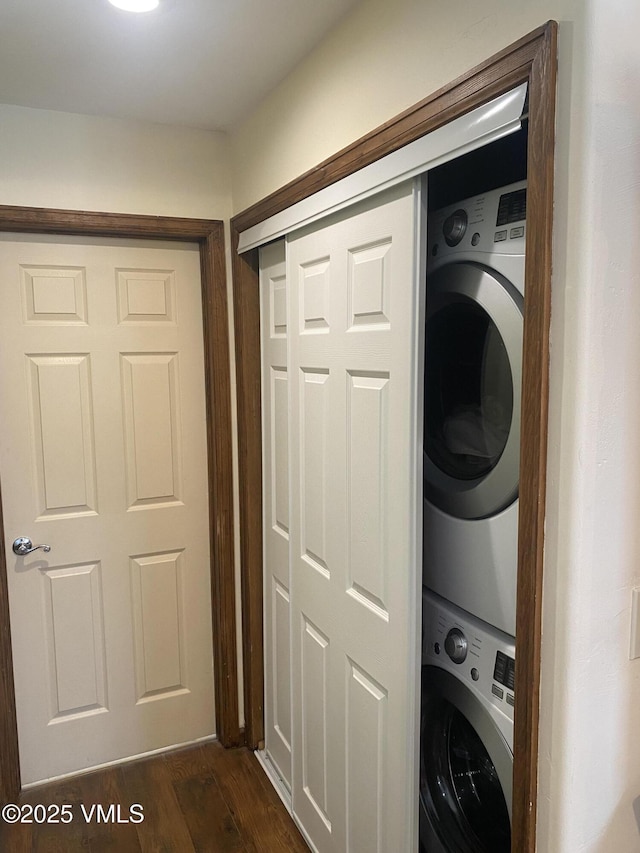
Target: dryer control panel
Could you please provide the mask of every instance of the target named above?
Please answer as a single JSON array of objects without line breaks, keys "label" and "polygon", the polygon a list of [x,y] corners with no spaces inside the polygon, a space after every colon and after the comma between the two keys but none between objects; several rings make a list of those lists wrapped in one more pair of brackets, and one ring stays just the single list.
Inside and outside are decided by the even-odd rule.
[{"label": "dryer control panel", "polygon": [[452,256],[469,252],[479,252],[523,255],[525,250],[526,210],[526,182],[522,181],[466,199],[430,214],[428,218],[428,229],[427,233],[429,252],[428,267],[436,266],[442,258],[451,260]]}]

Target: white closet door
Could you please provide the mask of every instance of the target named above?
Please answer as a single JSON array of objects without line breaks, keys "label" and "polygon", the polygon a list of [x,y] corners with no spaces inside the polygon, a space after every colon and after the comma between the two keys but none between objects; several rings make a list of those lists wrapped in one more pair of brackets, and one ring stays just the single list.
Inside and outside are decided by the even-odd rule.
[{"label": "white closet door", "polygon": [[290,591],[289,570],[289,476],[287,334],[287,301],[285,255],[285,242],[281,240],[262,249],[260,255],[261,333],[262,344],[263,493],[264,566],[265,720],[265,758],[273,775],[284,785],[283,796],[290,794],[291,777]]},{"label": "white closet door", "polygon": [[291,612],[293,692],[292,797],[294,815],[318,853],[412,853],[417,849],[418,657],[418,508],[417,409],[419,304],[417,274],[420,184],[408,183],[287,238],[289,297],[291,492]]}]

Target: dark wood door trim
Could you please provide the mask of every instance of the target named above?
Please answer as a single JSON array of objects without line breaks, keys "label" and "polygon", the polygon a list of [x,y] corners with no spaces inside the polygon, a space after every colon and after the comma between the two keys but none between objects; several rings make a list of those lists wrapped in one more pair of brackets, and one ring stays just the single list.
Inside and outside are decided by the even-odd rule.
[{"label": "dark wood door trim", "polygon": [[247,743],[256,748],[263,739],[262,553],[262,502],[258,250],[237,255],[238,233],[370,163],[458,117],[525,81],[529,83],[528,188],[526,286],[520,481],[520,521],[518,577],[515,736],[512,850],[518,853],[535,853],[540,663],[541,605],[546,469],[546,440],[548,397],[548,338],[550,315],[551,247],[557,47],[557,25],[553,20],[528,35],[233,218],[231,223],[233,256],[235,341],[239,432],[241,560],[242,565],[245,711]]},{"label": "dark wood door trim", "polygon": [[264,693],[263,626],[263,573],[262,480],[261,384],[260,313],[258,282],[258,249],[238,254],[238,230],[231,228],[236,368],[236,397],[238,428],[238,462],[241,580],[242,602],[243,673],[245,724],[244,732],[247,745],[255,749],[262,745],[264,737],[263,711]]},{"label": "dark wood door trim", "polygon": [[527,202],[527,244],[526,248],[520,469],[516,645],[513,818],[512,852],[536,853],[536,837],[542,606],[549,386],[549,331],[551,310],[552,247],[556,89],[557,83],[557,24],[549,24],[532,61],[529,79],[529,116]]},{"label": "dark wood door trim", "polygon": [[[238,745],[242,739],[239,727],[235,603],[233,499],[232,492],[232,447],[230,369],[227,296],[223,225],[222,221],[4,206],[0,206],[0,231],[9,232],[151,239],[197,242],[200,246],[206,395],[210,541],[216,722],[218,737],[225,746]],[[14,799],[20,787],[20,779],[7,586],[7,568],[4,550],[4,531],[0,504],[0,757],[0,801]]]}]

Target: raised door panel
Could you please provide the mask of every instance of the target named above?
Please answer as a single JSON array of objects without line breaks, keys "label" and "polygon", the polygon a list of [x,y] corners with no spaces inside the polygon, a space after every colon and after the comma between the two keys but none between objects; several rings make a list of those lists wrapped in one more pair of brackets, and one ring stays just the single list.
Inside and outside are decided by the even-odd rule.
[{"label": "raised door panel", "polygon": [[301,729],[299,744],[300,754],[295,756],[301,767],[300,792],[296,791],[296,798],[304,798],[306,811],[310,815],[306,827],[312,838],[318,833],[313,824],[321,824],[321,831],[331,831],[331,820],[329,816],[329,794],[330,776],[328,764],[329,755],[330,719],[328,672],[330,664],[330,640],[310,620],[303,616],[299,638],[296,644],[300,657],[300,682],[295,684],[299,694],[301,705],[300,709]]},{"label": "raised door panel", "polygon": [[89,714],[107,710],[107,692],[102,580],[100,563],[46,570],[42,572],[48,670],[47,680],[50,696],[50,725],[70,715]]},{"label": "raised door panel", "polygon": [[269,461],[272,475],[270,479],[271,527],[287,542],[289,530],[289,495],[288,472],[288,374],[286,368],[278,367],[271,367],[270,398],[271,412]]},{"label": "raised door panel", "polygon": [[23,318],[26,325],[53,325],[74,324],[86,325],[88,321],[87,303],[86,271],[83,267],[73,268],[22,265],[21,270]]},{"label": "raised door panel", "polygon": [[388,495],[386,447],[386,432],[388,428],[388,374],[349,373],[348,379],[347,424],[347,538],[349,543],[347,592],[366,606],[375,609],[382,618],[388,619],[388,583],[385,527],[388,514]]},{"label": "raised door panel", "polygon": [[37,517],[42,519],[51,517],[66,518],[83,514],[94,514],[97,510],[96,468],[90,354],[26,354],[30,403],[30,429],[34,439],[33,449],[36,472],[36,486],[34,491],[37,502]]},{"label": "raised door panel", "polygon": [[387,828],[385,822],[385,799],[393,795],[387,780],[385,761],[385,747],[388,737],[388,718],[387,691],[351,661],[348,661],[348,683],[346,693],[345,759],[346,787],[346,852],[351,853],[364,850],[374,853],[385,853],[389,848],[387,841]]},{"label": "raised door panel", "polygon": [[130,559],[134,632],[136,685],[137,701],[154,701],[165,696],[189,690],[185,656],[185,617],[183,596],[184,572],[184,553],[179,552],[144,555]]},{"label": "raised door panel", "polygon": [[126,459],[126,473],[129,509],[140,509],[146,507],[157,507],[161,504],[181,504],[181,439],[180,434],[178,353],[121,353],[121,367]]},{"label": "raised door panel", "polygon": [[303,368],[299,374],[299,445],[300,449],[298,486],[299,490],[299,531],[302,559],[313,569],[329,580],[330,574],[327,552],[329,530],[327,501],[329,497],[329,487],[327,482],[328,462],[327,453],[331,382],[329,370],[309,370]]}]

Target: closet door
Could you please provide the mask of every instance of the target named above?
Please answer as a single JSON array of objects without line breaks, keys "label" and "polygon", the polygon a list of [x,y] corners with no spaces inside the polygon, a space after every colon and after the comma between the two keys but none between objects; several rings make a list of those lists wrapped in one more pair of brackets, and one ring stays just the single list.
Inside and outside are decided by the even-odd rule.
[{"label": "closet door", "polygon": [[287,296],[285,268],[285,244],[282,240],[262,248],[260,254],[260,273],[262,374],[264,579],[263,597],[264,605],[265,691],[265,748],[263,756],[273,781],[279,786],[285,799],[290,796],[291,776],[290,597],[289,562],[289,449],[288,434],[289,400],[287,360]]},{"label": "closet door", "polygon": [[417,325],[420,317],[417,279],[420,185],[408,183],[287,238],[287,278],[289,285],[290,485],[292,709],[292,802],[294,815],[318,853],[412,853],[417,849],[418,661],[418,535],[420,464],[417,405],[418,371]]}]

